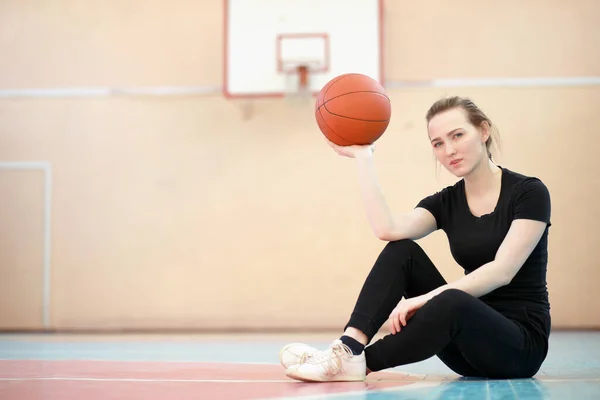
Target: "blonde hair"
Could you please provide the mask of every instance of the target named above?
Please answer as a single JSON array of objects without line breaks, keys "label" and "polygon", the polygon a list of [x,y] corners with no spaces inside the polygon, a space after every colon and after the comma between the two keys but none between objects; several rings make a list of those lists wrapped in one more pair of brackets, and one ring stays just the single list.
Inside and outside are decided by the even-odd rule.
[{"label": "blonde hair", "polygon": [[499,134],[496,127],[481,109],[474,104],[470,99],[457,96],[453,96],[440,99],[431,106],[427,112],[426,117],[427,125],[435,115],[445,111],[457,108],[461,108],[466,112],[469,122],[475,127],[480,128],[484,122],[488,124],[490,128],[490,135],[485,143],[487,154],[489,159],[492,160],[492,153],[491,149],[492,145],[499,148]]}]

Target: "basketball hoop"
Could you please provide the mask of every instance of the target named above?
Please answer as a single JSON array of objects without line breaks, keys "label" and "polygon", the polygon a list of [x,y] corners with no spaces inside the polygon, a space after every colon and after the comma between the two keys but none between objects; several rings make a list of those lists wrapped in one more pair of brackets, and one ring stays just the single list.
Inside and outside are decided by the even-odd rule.
[{"label": "basketball hoop", "polygon": [[315,85],[329,69],[329,34],[325,32],[305,33],[297,33],[289,32],[277,34],[275,46],[276,56],[276,70],[283,79],[278,82],[283,83],[283,93],[286,99],[297,100],[304,103],[311,98],[316,89]]},{"label": "basketball hoop", "polygon": [[310,84],[311,73],[314,71],[308,63],[300,63],[284,70],[285,78],[285,97],[290,100],[298,100],[303,101],[311,98],[312,94]]},{"label": "basketball hoop", "polygon": [[298,79],[298,85],[297,89],[299,97],[305,99],[309,98],[311,94],[310,92],[309,79],[309,67],[306,65],[300,65],[296,67]]},{"label": "basketball hoop", "polygon": [[299,91],[307,90],[308,86],[308,67],[305,65],[299,65],[297,68],[298,77],[299,77],[298,87]]}]

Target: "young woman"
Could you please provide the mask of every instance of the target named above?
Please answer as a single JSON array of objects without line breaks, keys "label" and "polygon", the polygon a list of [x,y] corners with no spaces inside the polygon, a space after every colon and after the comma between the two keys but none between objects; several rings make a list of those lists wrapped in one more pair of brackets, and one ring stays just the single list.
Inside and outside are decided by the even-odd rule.
[{"label": "young woman", "polygon": [[[458,97],[440,99],[431,106],[426,116],[428,134],[436,158],[445,168],[460,179],[457,183],[421,200],[413,210],[400,216],[392,216],[378,186],[372,156],[372,146],[355,146],[341,147],[329,143],[338,154],[356,159],[358,166],[361,191],[370,224],[377,237],[388,242],[367,277],[342,336],[323,351],[299,343],[293,343],[280,350],[280,359],[288,377],[304,381],[363,381],[368,373],[424,360],[436,355],[451,369],[461,376],[495,378],[526,378],[536,374],[547,354],[550,329],[550,309],[546,282],[548,235],[551,209],[549,191],[539,179],[523,175],[494,164],[490,151],[494,127],[488,117],[469,99]],[[465,269],[465,276],[448,284],[422,249],[415,241],[441,228],[447,235],[453,258]],[[387,320],[392,333],[368,345]]]}]

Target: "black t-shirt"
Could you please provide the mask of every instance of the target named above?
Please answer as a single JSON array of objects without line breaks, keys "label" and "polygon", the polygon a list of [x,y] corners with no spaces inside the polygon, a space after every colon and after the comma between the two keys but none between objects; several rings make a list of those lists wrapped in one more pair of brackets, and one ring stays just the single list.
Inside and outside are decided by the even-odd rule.
[{"label": "black t-shirt", "polygon": [[455,184],[421,200],[417,206],[426,209],[435,217],[438,229],[442,229],[447,235],[452,255],[456,262],[465,269],[465,275],[493,260],[514,219],[528,219],[546,222],[547,226],[539,242],[511,282],[479,298],[500,312],[520,311],[525,313],[544,334],[549,334],[549,305],[546,277],[548,257],[548,230],[551,225],[550,219],[551,209],[550,196],[547,188],[540,179],[522,175],[501,167],[502,172],[500,195],[495,209],[489,214],[477,217],[471,213],[466,199],[464,180],[460,180]]}]

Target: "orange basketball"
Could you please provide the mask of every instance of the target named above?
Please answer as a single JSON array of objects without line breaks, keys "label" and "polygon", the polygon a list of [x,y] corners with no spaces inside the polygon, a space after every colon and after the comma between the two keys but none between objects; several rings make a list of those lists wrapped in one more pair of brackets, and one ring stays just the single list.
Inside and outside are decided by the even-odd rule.
[{"label": "orange basketball", "polygon": [[391,115],[391,104],[385,90],[380,83],[366,75],[354,73],[349,73],[338,76],[329,81],[321,90],[316,101],[315,116],[320,130],[331,142],[343,146],[358,144],[359,145],[366,145],[374,143],[386,131]]}]

